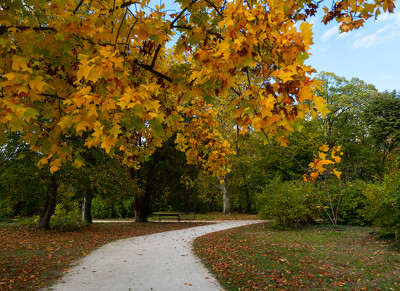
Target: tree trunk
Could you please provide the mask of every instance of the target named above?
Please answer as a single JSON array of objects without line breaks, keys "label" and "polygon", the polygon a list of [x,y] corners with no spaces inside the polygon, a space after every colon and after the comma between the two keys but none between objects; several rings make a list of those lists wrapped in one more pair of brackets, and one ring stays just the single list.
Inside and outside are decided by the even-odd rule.
[{"label": "tree trunk", "polygon": [[82,222],[91,224],[92,222],[91,208],[93,195],[87,191],[85,193],[84,200],[82,204]]},{"label": "tree trunk", "polygon": [[56,200],[58,185],[55,177],[52,174],[51,179],[51,185],[49,191],[46,196],[44,204],[37,226],[38,229],[44,228],[45,229],[49,229],[50,227],[50,220],[52,215],[54,214],[56,205]]},{"label": "tree trunk", "polygon": [[147,217],[149,213],[149,206],[150,202],[151,190],[149,186],[146,186],[146,188],[143,196],[135,197],[134,203],[133,204],[135,216],[135,222],[147,222]]},{"label": "tree trunk", "polygon": [[229,184],[229,179],[226,174],[223,179],[223,183],[221,185],[221,189],[223,197],[223,213],[227,214],[230,213],[230,198],[228,182]]},{"label": "tree trunk", "polygon": [[148,210],[148,200],[145,195],[144,197],[135,197],[134,208],[135,218],[135,222],[147,222]]}]

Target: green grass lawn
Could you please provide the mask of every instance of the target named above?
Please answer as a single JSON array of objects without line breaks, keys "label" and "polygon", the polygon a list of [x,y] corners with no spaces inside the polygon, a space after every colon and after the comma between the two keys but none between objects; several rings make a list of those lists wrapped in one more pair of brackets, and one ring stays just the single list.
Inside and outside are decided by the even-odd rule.
[{"label": "green grass lawn", "polygon": [[284,231],[276,230],[262,224],[234,229],[212,234],[196,239],[195,244],[195,249],[198,254],[217,277],[221,284],[229,290],[252,290],[256,289],[285,290],[296,290],[300,289],[317,290],[400,290],[400,252],[393,247],[390,243],[376,238],[374,228],[344,226],[335,228],[330,226],[311,226],[303,229]]}]

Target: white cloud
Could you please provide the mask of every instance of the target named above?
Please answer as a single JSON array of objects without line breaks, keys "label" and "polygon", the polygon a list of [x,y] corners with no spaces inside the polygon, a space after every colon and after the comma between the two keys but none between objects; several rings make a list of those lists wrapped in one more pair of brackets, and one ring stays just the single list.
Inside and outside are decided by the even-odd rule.
[{"label": "white cloud", "polygon": [[352,46],[355,48],[361,48],[359,47],[368,48],[372,46],[372,45],[380,43],[382,39],[382,33],[388,28],[386,25],[385,27],[381,29],[374,33],[361,37],[357,38],[353,43]]},{"label": "white cloud", "polygon": [[392,16],[388,13],[384,13],[380,15],[379,15],[376,21],[374,22],[379,23],[384,22],[390,19],[391,17]]},{"label": "white cloud", "polygon": [[333,27],[325,32],[322,36],[322,40],[325,41],[326,41],[335,35],[339,34],[339,25],[337,25]]},{"label": "white cloud", "polygon": [[345,39],[351,36],[351,32],[342,32],[344,33],[340,33],[338,36],[338,39]]},{"label": "white cloud", "polygon": [[394,13],[390,14],[388,13],[384,13],[380,15],[379,15],[376,21],[376,23],[380,23],[385,22],[392,21],[393,23],[400,24],[400,14],[398,13]]},{"label": "white cloud", "polygon": [[[368,48],[372,46],[379,45],[392,40],[400,36],[400,14],[398,13],[388,14],[390,13],[384,13],[379,15],[376,21],[371,19],[367,21],[364,28],[360,28],[354,36],[353,34],[353,38],[352,48]],[[380,26],[381,28],[377,30]]]},{"label": "white cloud", "polygon": [[358,34],[352,44],[353,48],[359,48],[361,47],[368,48],[375,45],[379,45],[385,42],[390,41],[396,38],[400,37],[400,17],[396,17],[391,19],[397,21],[387,25],[375,32],[364,36],[363,37],[364,33]]}]

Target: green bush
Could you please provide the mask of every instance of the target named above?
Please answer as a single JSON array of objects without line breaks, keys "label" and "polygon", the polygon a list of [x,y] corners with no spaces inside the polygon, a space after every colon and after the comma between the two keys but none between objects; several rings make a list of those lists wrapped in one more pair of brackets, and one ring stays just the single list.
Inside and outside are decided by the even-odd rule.
[{"label": "green bush", "polygon": [[3,218],[9,218],[14,216],[15,212],[15,208],[16,202],[9,197],[4,198],[0,196],[1,200],[0,207],[0,217]]},{"label": "green bush", "polygon": [[109,199],[105,199],[101,197],[95,197],[92,201],[92,216],[96,218],[121,218],[134,217],[134,213],[132,207],[132,201],[128,199],[116,201]]},{"label": "green bush", "polygon": [[381,227],[380,234],[383,237],[393,237],[398,245],[400,245],[400,188],[398,188],[394,191],[389,192],[383,201],[382,206],[378,214],[379,219]]},{"label": "green bush", "polygon": [[55,212],[50,222],[50,226],[53,228],[73,228],[80,227],[85,225],[86,224],[82,222],[82,217],[78,205],[73,209],[71,210],[66,207],[62,204],[57,204]]},{"label": "green bush", "polygon": [[395,239],[397,244],[400,244],[400,173],[396,173],[391,175],[385,176],[383,181],[378,181],[367,186],[364,192],[367,198],[367,202],[362,214],[366,219],[372,221],[374,225],[381,227],[380,234],[384,237],[391,237]]},{"label": "green bush", "polygon": [[[364,190],[366,186],[365,182],[361,180],[357,180],[350,182],[346,184],[342,184],[340,181],[335,179],[326,184],[329,191],[333,199],[333,203],[336,204],[339,202],[338,215],[338,224],[351,225],[365,225],[371,223],[367,220],[360,214],[365,207],[367,198],[364,193]],[[340,201],[337,200],[340,196]]]},{"label": "green bush", "polygon": [[283,182],[278,179],[274,179],[273,181],[266,185],[258,196],[258,202],[260,206],[260,216],[266,219],[270,219],[274,221],[275,226],[280,227],[292,227],[307,222],[312,222],[316,217],[316,213],[313,206],[315,204],[313,200],[313,191],[315,191],[313,184],[300,181],[285,181]]}]

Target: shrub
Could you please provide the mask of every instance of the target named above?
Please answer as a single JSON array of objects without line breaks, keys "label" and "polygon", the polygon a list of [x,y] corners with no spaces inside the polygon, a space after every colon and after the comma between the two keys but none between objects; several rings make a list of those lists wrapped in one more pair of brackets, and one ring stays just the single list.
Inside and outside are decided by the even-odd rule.
[{"label": "shrub", "polygon": [[92,216],[96,218],[120,218],[133,217],[134,213],[132,207],[132,203],[131,199],[123,199],[117,201],[97,196],[93,198],[92,203]]},{"label": "shrub", "polygon": [[55,212],[53,217],[50,222],[51,227],[58,228],[74,228],[82,226],[86,224],[82,222],[82,218],[81,213],[79,210],[79,207],[75,207],[75,208],[71,210],[66,207],[62,204],[57,204]]},{"label": "shrub", "polygon": [[0,217],[2,218],[6,218],[13,217],[15,213],[15,207],[16,203],[9,197],[4,198],[6,199],[1,199],[0,208]]},{"label": "shrub", "polygon": [[360,214],[365,207],[367,198],[364,193],[364,190],[366,186],[365,182],[361,180],[357,180],[350,182],[346,184],[341,184],[341,182],[335,179],[327,183],[327,189],[331,194],[334,200],[333,202],[337,205],[339,196],[340,196],[340,201],[338,211],[338,224],[353,225],[364,225],[371,223],[367,220]]},{"label": "shrub", "polygon": [[315,191],[313,184],[299,181],[287,181],[283,182],[278,179],[275,179],[264,187],[258,197],[258,201],[260,205],[260,216],[266,219],[274,220],[275,227],[292,227],[301,224],[301,223],[314,221],[316,214],[313,205],[313,198],[312,191]]},{"label": "shrub", "polygon": [[396,173],[391,175],[385,176],[383,181],[378,181],[367,186],[364,192],[367,199],[366,206],[362,214],[366,219],[372,221],[374,225],[381,227],[380,234],[384,237],[391,237],[395,239],[397,244],[400,244],[400,173]]}]

